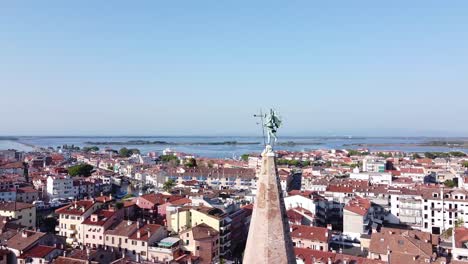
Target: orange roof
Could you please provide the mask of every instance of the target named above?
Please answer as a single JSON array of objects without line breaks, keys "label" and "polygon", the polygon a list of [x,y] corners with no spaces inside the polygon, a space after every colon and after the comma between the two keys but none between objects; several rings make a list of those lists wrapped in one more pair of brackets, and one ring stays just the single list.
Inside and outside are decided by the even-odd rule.
[{"label": "orange roof", "polygon": [[300,225],[291,225],[292,229],[291,236],[293,238],[305,239],[313,241],[318,241],[326,243],[328,243],[329,231],[327,228],[321,227],[308,226]]},{"label": "orange roof", "polygon": [[357,196],[350,201],[348,203],[344,208],[344,209],[360,215],[364,216],[370,208],[371,206],[371,202],[367,199]]},{"label": "orange roof", "polygon": [[76,201],[71,203],[71,204],[58,209],[55,212],[58,214],[79,215],[83,214],[91,208],[95,203],[93,200],[82,200],[80,201]]}]

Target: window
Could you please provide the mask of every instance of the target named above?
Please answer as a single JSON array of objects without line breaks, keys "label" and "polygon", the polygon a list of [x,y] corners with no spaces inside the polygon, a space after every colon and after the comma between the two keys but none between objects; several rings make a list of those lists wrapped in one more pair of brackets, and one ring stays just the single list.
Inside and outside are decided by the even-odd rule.
[{"label": "window", "polygon": [[187,245],[189,245],[189,240],[186,240],[185,243]]},{"label": "window", "polygon": [[200,250],[200,247],[198,246],[196,246],[196,250]]}]

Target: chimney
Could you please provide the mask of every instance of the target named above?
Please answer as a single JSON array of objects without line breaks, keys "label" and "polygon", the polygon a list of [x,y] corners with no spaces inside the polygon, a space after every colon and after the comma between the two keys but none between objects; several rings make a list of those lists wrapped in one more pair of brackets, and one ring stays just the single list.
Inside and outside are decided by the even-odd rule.
[{"label": "chimney", "polygon": [[137,232],[137,238],[141,238],[141,233],[139,229]]},{"label": "chimney", "polygon": [[327,228],[328,230],[332,230],[332,225],[331,224],[327,224]]},{"label": "chimney", "polygon": [[22,232],[22,236],[23,238],[27,238],[28,237],[28,233],[24,230]]},{"label": "chimney", "polygon": [[332,261],[332,260],[329,256],[328,259],[327,263],[329,264],[333,264]]}]

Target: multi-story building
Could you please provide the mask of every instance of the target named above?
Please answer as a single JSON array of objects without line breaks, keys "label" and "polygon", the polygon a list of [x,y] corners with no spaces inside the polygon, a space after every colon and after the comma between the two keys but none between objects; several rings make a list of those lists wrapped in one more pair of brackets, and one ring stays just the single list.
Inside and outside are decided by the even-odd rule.
[{"label": "multi-story building", "polygon": [[316,249],[314,250],[328,251],[329,247],[329,243],[331,238],[330,230],[326,228],[322,227],[318,227],[299,225],[293,225],[290,227],[291,231],[291,236],[294,246],[294,247]]},{"label": "multi-story building", "polygon": [[95,184],[92,182],[86,181],[82,179],[73,179],[73,197],[82,198],[92,196],[90,197],[94,196],[95,192]]},{"label": "multi-story building", "polygon": [[285,197],[284,200],[286,210],[297,208],[303,208],[312,213],[314,219],[313,224],[317,226],[326,226],[327,222],[327,210],[329,206],[329,202],[323,197],[319,195],[315,192],[309,191],[293,191],[289,193],[289,196]]},{"label": "multi-story building", "polygon": [[211,208],[199,206],[193,207],[187,206],[185,207],[172,207],[167,209],[166,219],[169,230],[178,233],[184,230],[200,224],[204,223],[211,227],[219,233],[220,241],[219,245],[220,249],[220,256],[228,256],[231,252],[231,229],[230,229],[232,220],[228,215],[218,208]]},{"label": "multi-story building", "polygon": [[384,161],[372,159],[368,159],[366,158],[362,160],[362,171],[367,172],[385,172],[385,170],[386,162]]},{"label": "multi-story building", "polygon": [[75,201],[68,205],[58,209],[55,211],[58,216],[59,224],[56,228],[56,231],[58,231],[59,235],[67,237],[67,243],[71,244],[84,243],[85,233],[85,229],[83,224],[82,226],[83,221],[86,219],[97,210],[99,209],[102,203],[91,200],[83,200],[79,201]]},{"label": "multi-story building", "polygon": [[358,197],[360,196],[356,196],[343,208],[343,223],[345,223],[343,226],[343,233],[348,236],[359,239],[361,235],[365,235],[369,233],[372,227],[373,219],[373,209],[370,201],[364,198]]},{"label": "multi-story building", "polygon": [[93,213],[81,223],[84,231],[83,244],[89,247],[96,248],[105,245],[104,240],[105,235],[105,231],[123,219],[123,209],[117,211],[113,208],[108,209],[104,209]]},{"label": "multi-story building", "polygon": [[34,228],[36,225],[36,208],[33,204],[18,202],[0,202],[0,216],[10,217],[14,219],[14,223],[16,223],[26,227]]},{"label": "multi-story building", "polygon": [[404,224],[410,226],[414,229],[422,230],[423,225],[423,216],[422,212],[423,206],[422,207],[423,200],[421,195],[418,191],[404,188],[390,191],[391,197],[391,215],[397,218],[401,224]]},{"label": "multi-story building", "polygon": [[434,260],[437,256],[433,250],[440,242],[431,238],[431,234],[422,232],[417,233],[406,230],[402,232],[394,229],[386,229],[379,233],[372,233],[369,248],[369,258],[379,260],[385,261],[389,263],[442,263]]},{"label": "multi-story building", "polygon": [[20,202],[31,203],[34,201],[38,200],[39,194],[39,192],[35,189],[31,187],[21,187],[16,189],[16,201]]},{"label": "multi-story building", "polygon": [[148,260],[154,263],[162,262],[167,263],[177,258],[182,255],[180,251],[181,249],[181,239],[177,237],[168,237],[163,239],[157,243],[153,245],[148,247]]},{"label": "multi-story building", "polygon": [[191,252],[195,256],[200,257],[200,264],[208,264],[215,263],[219,258],[219,232],[210,226],[205,223],[202,223],[180,232],[179,237],[183,241],[182,245],[182,249]]},{"label": "multi-story building", "polygon": [[71,177],[63,175],[58,175],[60,176],[47,176],[46,191],[49,198],[49,199],[58,198],[63,198],[74,197],[73,179]]},{"label": "multi-story building", "polygon": [[35,245],[35,246],[27,250],[18,257],[18,264],[37,264],[50,263],[54,260],[53,259],[61,255],[63,251],[61,249],[51,246],[39,245]]},{"label": "multi-story building", "polygon": [[0,175],[5,174],[14,174],[23,175],[24,173],[24,164],[21,162],[14,162],[12,163],[8,163],[4,165],[0,166]]},{"label": "multi-story building", "polygon": [[167,231],[163,226],[155,224],[145,224],[138,221],[131,221],[123,220],[114,228],[105,231],[105,240],[104,242],[106,247],[111,247],[120,251],[127,256],[138,261],[148,259],[148,253],[149,247],[153,245],[167,236]]},{"label": "multi-story building", "polygon": [[422,203],[423,209],[422,207],[423,222],[422,231],[431,232],[435,234],[441,234],[443,231],[454,227],[456,222],[461,222],[462,226],[468,227],[468,192],[461,189],[456,189],[432,188],[429,187],[421,190],[423,200]]},{"label": "multi-story building", "polygon": [[181,169],[172,171],[168,171],[168,175],[166,180],[171,179],[182,185],[184,182],[191,181],[196,181],[201,184],[205,184],[216,189],[224,188],[237,189],[245,189],[257,186],[256,185],[256,173],[254,169],[234,168],[207,169],[198,168],[194,169]]},{"label": "multi-story building", "polygon": [[0,190],[0,201],[16,201],[16,199],[17,193],[15,189],[2,189],[4,190]]}]

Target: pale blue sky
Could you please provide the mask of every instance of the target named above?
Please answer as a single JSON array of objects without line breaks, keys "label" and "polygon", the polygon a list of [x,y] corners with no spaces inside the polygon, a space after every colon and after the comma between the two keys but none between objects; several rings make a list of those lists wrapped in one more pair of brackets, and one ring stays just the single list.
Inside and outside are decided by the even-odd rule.
[{"label": "pale blue sky", "polygon": [[468,136],[468,1],[287,1],[201,1],[44,1],[1,1],[0,6],[0,134],[6,135],[239,135],[259,134],[252,115],[258,108],[276,107],[285,119],[282,133],[290,135],[427,135]]}]

